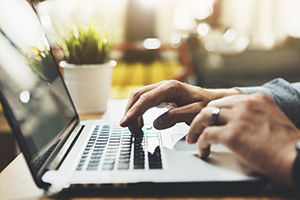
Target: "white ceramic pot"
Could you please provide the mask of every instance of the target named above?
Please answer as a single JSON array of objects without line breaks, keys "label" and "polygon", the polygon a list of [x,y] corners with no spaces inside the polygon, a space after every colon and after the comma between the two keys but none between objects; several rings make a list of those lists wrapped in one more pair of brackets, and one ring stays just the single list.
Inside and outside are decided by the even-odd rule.
[{"label": "white ceramic pot", "polygon": [[66,62],[62,61],[60,65],[63,69],[64,78],[65,82],[75,106],[78,113],[82,114],[93,113],[101,113],[105,112],[107,106],[107,102],[109,98],[112,76],[112,70],[116,63],[115,61],[110,61],[106,63],[102,64],[96,64],[80,65],[70,64]]}]

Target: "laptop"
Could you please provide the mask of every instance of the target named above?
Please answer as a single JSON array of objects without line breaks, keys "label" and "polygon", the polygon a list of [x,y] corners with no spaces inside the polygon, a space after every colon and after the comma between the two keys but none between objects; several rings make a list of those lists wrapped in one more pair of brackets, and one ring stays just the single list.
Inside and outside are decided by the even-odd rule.
[{"label": "laptop", "polygon": [[[61,75],[42,27],[32,5],[25,0],[0,0],[0,99],[4,109],[6,117],[23,153],[33,178],[37,186],[53,193],[79,185],[92,186],[119,186],[136,185],[148,183],[153,185],[168,184],[187,184],[200,183],[204,185],[229,185],[238,186],[242,185],[253,186],[263,185],[263,178],[244,166],[223,146],[213,146],[213,151],[208,160],[203,160],[197,157],[197,146],[190,146],[178,137],[188,130],[183,128],[175,128],[164,131],[155,130],[151,123],[136,133],[132,133],[126,128],[121,128],[118,124],[119,118],[110,121],[100,120],[92,120],[80,121],[74,105]],[[168,141],[180,140],[176,144],[168,146]],[[123,112],[117,110],[113,112]]]}]

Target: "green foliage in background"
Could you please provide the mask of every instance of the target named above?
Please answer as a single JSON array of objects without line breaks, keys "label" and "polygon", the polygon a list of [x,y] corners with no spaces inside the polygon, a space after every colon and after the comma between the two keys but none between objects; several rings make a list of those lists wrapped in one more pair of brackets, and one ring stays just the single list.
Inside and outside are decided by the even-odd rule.
[{"label": "green foliage in background", "polygon": [[87,23],[89,24],[81,25],[77,24],[73,24],[66,29],[59,29],[60,40],[59,45],[63,52],[66,62],[73,64],[99,64],[104,63],[109,60],[110,53],[113,45],[113,39],[109,36],[109,32],[108,28],[96,26],[96,23]]}]

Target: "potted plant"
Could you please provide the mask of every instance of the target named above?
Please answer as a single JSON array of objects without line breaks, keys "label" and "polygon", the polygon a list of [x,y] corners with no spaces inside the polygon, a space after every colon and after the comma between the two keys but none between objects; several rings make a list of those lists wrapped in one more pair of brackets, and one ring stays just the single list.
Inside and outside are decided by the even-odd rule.
[{"label": "potted plant", "polygon": [[116,65],[116,62],[109,59],[110,54],[113,44],[113,38],[109,36],[109,31],[107,27],[102,27],[98,26],[94,23],[83,24],[73,24],[66,29],[59,29],[59,45],[61,48],[65,59],[59,64],[63,69],[63,73],[65,81],[78,113],[100,113],[105,111],[108,98],[109,98],[112,74],[112,67]]}]

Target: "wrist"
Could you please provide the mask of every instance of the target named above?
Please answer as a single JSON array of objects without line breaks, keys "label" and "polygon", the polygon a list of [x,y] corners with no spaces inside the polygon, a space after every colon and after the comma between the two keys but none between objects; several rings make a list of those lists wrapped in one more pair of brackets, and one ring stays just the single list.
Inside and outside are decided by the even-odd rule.
[{"label": "wrist", "polygon": [[210,100],[214,100],[222,98],[227,96],[238,95],[244,94],[242,92],[236,89],[232,88],[228,89],[203,89],[211,95],[208,95]]}]

